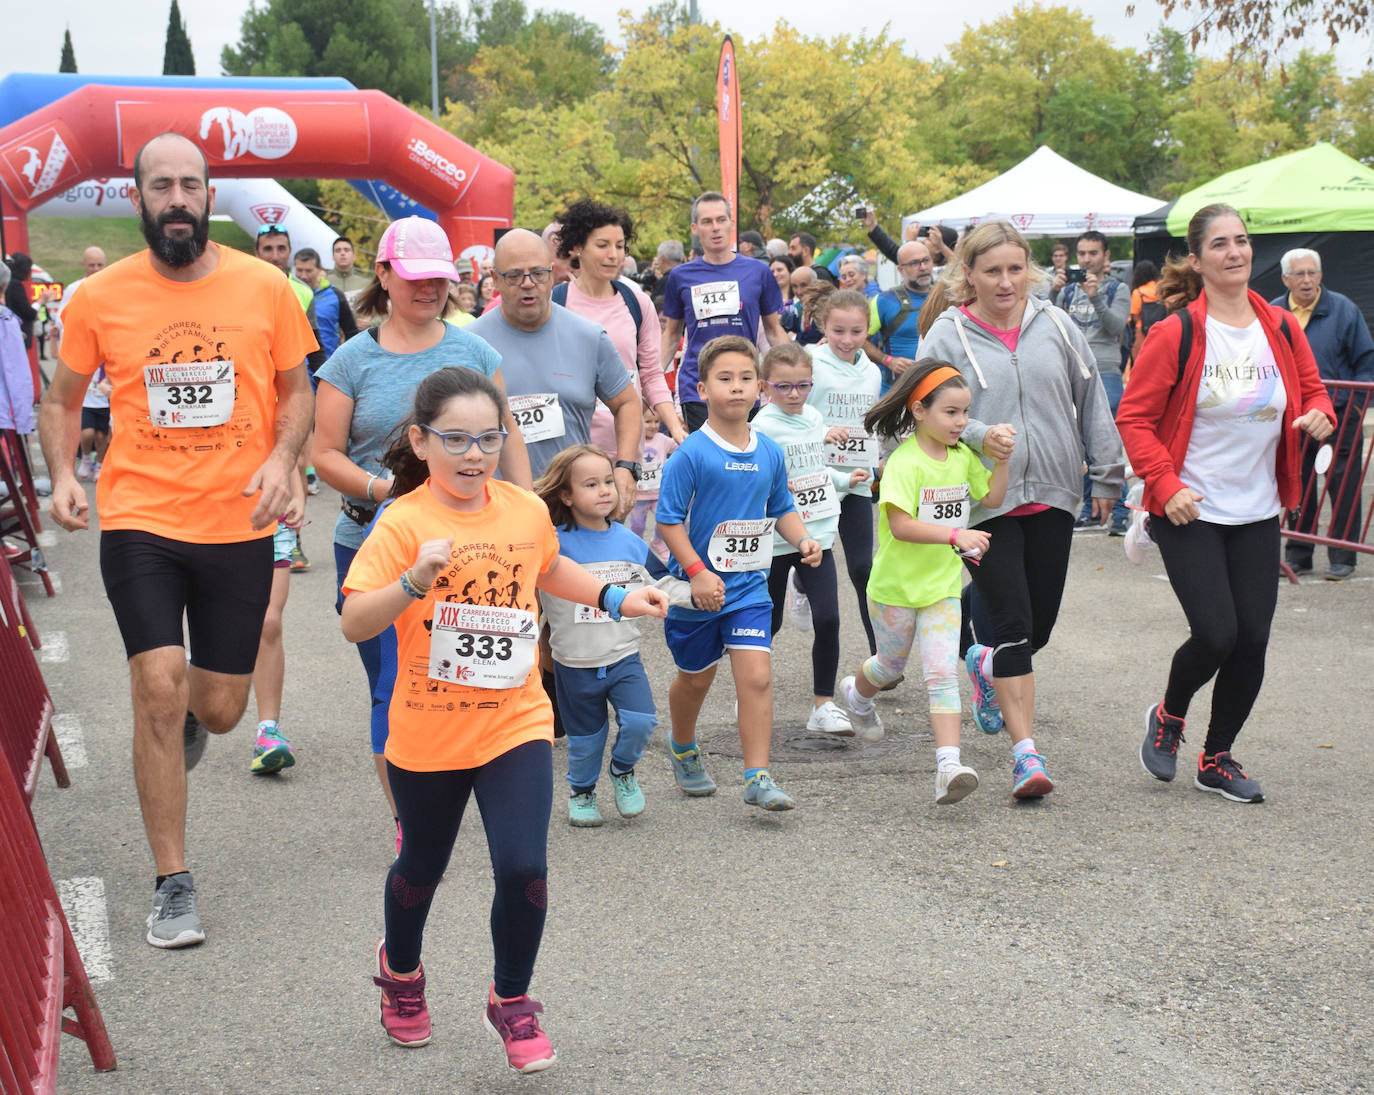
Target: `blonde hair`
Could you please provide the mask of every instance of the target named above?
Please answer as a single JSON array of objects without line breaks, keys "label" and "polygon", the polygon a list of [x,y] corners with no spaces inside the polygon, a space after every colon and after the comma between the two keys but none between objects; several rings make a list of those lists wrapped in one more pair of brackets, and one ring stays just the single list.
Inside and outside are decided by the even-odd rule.
[{"label": "blonde hair", "polygon": [[533,485],[533,490],[545,503],[549,512],[551,522],[555,527],[570,530],[576,528],[576,519],[568,503],[563,500],[562,495],[565,490],[570,489],[574,463],[583,456],[595,456],[607,461],[608,466],[614,467],[613,460],[600,448],[587,444],[576,444],[560,450],[550,462],[544,473]]},{"label": "blonde hair", "polygon": [[760,362],[760,377],[766,381],[775,365],[796,365],[811,368],[813,364],[811,356],[801,344],[789,340],[769,349]]},{"label": "blonde hair", "polygon": [[948,294],[952,302],[966,305],[977,297],[966,275],[977,258],[994,248],[1004,244],[1013,244],[1025,252],[1027,268],[1027,292],[1048,280],[1045,270],[1034,261],[1029,244],[1016,228],[1007,221],[994,220],[985,222],[968,232],[957,244],[955,259],[943,276],[948,279]]}]

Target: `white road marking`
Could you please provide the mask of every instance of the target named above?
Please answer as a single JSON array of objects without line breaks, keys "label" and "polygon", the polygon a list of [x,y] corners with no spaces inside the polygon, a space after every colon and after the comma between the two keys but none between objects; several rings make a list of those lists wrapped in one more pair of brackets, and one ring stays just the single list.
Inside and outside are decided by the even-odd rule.
[{"label": "white road marking", "polygon": [[61,631],[41,633],[42,646],[39,652],[39,660],[43,663],[55,663],[66,662],[69,657],[69,646],[66,632]]},{"label": "white road marking", "polygon": [[70,769],[85,767],[88,763],[88,758],[80,716],[75,714],[64,713],[54,715],[52,720],[53,732],[56,737],[66,765]]},{"label": "white road marking", "polygon": [[58,539],[56,531],[50,529],[41,531],[37,535],[37,542],[39,547],[46,548],[50,548],[56,546]]},{"label": "white road marking", "polygon": [[107,908],[103,879],[99,877],[80,877],[56,881],[56,888],[88,977],[92,983],[113,981],[113,968]]}]

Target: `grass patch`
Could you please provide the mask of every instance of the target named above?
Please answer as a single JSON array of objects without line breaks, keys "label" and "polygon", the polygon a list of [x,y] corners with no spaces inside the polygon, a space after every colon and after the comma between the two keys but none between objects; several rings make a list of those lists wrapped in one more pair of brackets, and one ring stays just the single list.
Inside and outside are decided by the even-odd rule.
[{"label": "grass patch", "polygon": [[[146,248],[137,218],[75,217],[29,217],[28,224],[30,240],[29,255],[58,281],[68,284],[82,276],[81,255],[88,246],[100,246],[110,263]],[[251,254],[253,247],[252,237],[232,221],[211,220],[210,238],[220,244]]]}]

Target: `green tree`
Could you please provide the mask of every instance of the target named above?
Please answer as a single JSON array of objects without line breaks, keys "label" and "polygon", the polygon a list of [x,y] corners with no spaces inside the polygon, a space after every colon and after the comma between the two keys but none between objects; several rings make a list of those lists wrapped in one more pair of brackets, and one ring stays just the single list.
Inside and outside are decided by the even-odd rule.
[{"label": "green tree", "polygon": [[164,52],[163,75],[195,75],[195,61],[187,30],[179,9],[178,0],[171,0]]},{"label": "green tree", "polygon": [[428,102],[430,85],[428,16],[423,0],[265,0],[262,6],[252,2],[242,20],[239,44],[225,47],[220,61],[226,75],[283,76],[342,76],[362,88],[379,88],[404,101]]},{"label": "green tree", "polygon": [[1167,86],[1188,81],[1190,60],[1177,39],[1165,37],[1156,43],[1154,67],[1148,57],[1118,47],[1095,31],[1090,17],[1068,8],[1031,6],[967,30],[936,69],[944,79],[933,114],[943,121],[932,136],[941,161],[949,163],[969,162],[993,171],[1004,171],[1044,144],[1089,171],[1134,190],[1155,191],[1164,163],[1155,139],[1163,124]]},{"label": "green tree", "polygon": [[69,27],[64,31],[64,39],[61,54],[59,69],[59,73],[74,73],[78,71]]},{"label": "green tree", "polygon": [[1313,135],[1324,116],[1336,109],[1342,82],[1337,70],[1334,54],[1303,49],[1291,64],[1286,66],[1282,77],[1273,87],[1271,94],[1276,117],[1289,125],[1297,141],[1305,145],[1316,139]]}]

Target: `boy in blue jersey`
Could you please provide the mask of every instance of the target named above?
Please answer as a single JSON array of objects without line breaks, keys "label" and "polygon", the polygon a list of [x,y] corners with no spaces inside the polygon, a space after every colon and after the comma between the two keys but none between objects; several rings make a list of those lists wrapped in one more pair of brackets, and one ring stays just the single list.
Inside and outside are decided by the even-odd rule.
[{"label": "boy in blue jersey", "polygon": [[677,782],[687,795],[712,795],[717,786],[704,769],[695,737],[697,719],[722,655],[728,651],[737,692],[739,729],[745,766],[745,802],[770,810],[790,810],[794,804],[767,772],[773,712],[770,654],[772,605],[766,580],[772,561],[774,529],[801,553],[801,562],[815,568],[822,560],[822,546],[808,535],[789,494],[784,453],[777,443],[753,430],[748,419],[760,392],[757,352],[752,342],[737,335],[709,341],[700,354],[697,392],[708,408],[707,422],[679,447],[664,471],[656,521],[659,531],[672,556],[671,573],[690,582],[694,609],[673,607],[664,623],[665,639],[679,671],[669,691],[671,723],[670,753]]}]

